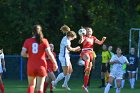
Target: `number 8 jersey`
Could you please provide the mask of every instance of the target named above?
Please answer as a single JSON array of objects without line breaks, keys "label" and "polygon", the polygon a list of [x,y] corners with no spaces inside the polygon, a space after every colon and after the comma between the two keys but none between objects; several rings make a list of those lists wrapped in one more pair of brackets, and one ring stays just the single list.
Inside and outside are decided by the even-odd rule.
[{"label": "number 8 jersey", "polygon": [[31,66],[36,65],[40,65],[38,64],[42,65],[46,65],[46,58],[45,60],[46,56],[45,49],[50,48],[49,45],[48,40],[47,39],[43,39],[42,41],[43,42],[39,44],[37,43],[35,38],[28,38],[30,39],[26,39],[25,41],[22,49],[27,51],[28,55],[29,55],[28,60],[28,64]]}]

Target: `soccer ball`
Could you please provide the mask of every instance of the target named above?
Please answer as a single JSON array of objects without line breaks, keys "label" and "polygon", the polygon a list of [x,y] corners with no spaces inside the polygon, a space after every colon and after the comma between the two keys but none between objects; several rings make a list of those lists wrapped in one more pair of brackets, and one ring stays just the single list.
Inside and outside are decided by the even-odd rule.
[{"label": "soccer ball", "polygon": [[85,62],[81,59],[79,59],[78,64],[80,66],[84,66],[85,64]]},{"label": "soccer ball", "polygon": [[84,28],[80,28],[82,29],[79,29],[78,33],[80,36],[85,35],[86,35],[86,30]]}]

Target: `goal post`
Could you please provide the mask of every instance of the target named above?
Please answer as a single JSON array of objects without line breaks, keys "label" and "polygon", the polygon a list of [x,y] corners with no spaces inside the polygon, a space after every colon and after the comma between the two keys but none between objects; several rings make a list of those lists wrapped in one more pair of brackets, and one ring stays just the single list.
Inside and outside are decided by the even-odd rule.
[{"label": "goal post", "polygon": [[[140,28],[131,28],[129,34],[129,51],[130,53],[130,49],[132,46],[133,40],[132,42],[133,35],[132,37],[132,32],[138,32],[138,36],[137,49],[137,56],[140,57]],[[135,46],[135,48],[136,48],[136,47]]]},{"label": "goal post", "polygon": [[[131,28],[129,34],[129,54],[130,52],[130,48],[133,47],[135,46],[133,46],[131,45],[134,44],[135,41],[137,45],[134,45],[138,47],[135,47],[135,49],[137,49],[137,55],[139,59],[140,57],[140,28]],[[134,36],[135,38],[137,37],[132,34],[135,32],[139,33],[138,34],[138,36],[137,41],[134,40]],[[138,79],[138,69],[137,67],[136,80]],[[132,40],[133,40],[133,41],[132,42]]]}]

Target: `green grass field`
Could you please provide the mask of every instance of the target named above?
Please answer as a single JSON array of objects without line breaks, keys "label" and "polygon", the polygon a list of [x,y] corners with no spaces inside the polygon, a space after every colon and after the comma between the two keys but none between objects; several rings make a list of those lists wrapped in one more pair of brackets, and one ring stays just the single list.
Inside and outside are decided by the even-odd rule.
[{"label": "green grass field", "polygon": [[[26,92],[27,88],[27,81],[23,80],[25,81],[13,80],[4,80],[5,89],[5,93],[28,93]],[[71,80],[70,79],[69,86],[71,89],[71,91],[67,91],[61,87],[62,83],[62,81],[60,82],[59,83],[54,91],[54,93],[83,93],[81,86],[82,86],[82,80],[78,80],[78,79],[76,80]],[[126,80],[125,88],[121,90],[121,93],[140,93],[140,81],[138,81],[137,80],[135,89],[130,89],[128,80]],[[103,93],[104,89],[104,88],[101,89],[97,87],[100,85],[100,81],[98,80],[92,80],[91,83],[90,87],[87,89],[89,89],[89,93]],[[113,88],[112,87],[109,93],[115,93],[115,89]],[[45,92],[48,93],[50,92]]]}]

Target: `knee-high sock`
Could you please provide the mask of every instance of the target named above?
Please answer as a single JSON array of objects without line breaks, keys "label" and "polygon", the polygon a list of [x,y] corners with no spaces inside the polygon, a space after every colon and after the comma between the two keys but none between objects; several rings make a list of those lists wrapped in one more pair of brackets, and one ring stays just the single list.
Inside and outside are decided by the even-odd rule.
[{"label": "knee-high sock", "polygon": [[125,82],[124,78],[121,83],[121,88],[124,88]]},{"label": "knee-high sock", "polygon": [[28,93],[34,93],[34,87],[33,86],[29,86],[28,89]]},{"label": "knee-high sock", "polygon": [[52,82],[50,85],[50,91],[53,91]]},{"label": "knee-high sock", "polygon": [[37,93],[43,93],[43,91],[37,91]]},{"label": "knee-high sock", "polygon": [[134,88],[135,82],[135,78],[132,78],[132,87],[130,88]]},{"label": "knee-high sock", "polygon": [[116,88],[116,93],[120,93],[120,88]]},{"label": "knee-high sock", "polygon": [[89,76],[87,75],[86,75],[84,77],[84,85],[86,88],[89,80]]},{"label": "knee-high sock", "polygon": [[129,79],[129,80],[131,88],[132,88],[132,78]]},{"label": "knee-high sock", "polygon": [[44,87],[43,92],[45,93],[47,89],[48,85],[48,82],[44,82]]},{"label": "knee-high sock", "polygon": [[3,83],[0,83],[0,89],[2,93],[4,93],[4,87]]},{"label": "knee-high sock", "polygon": [[61,73],[57,76],[57,77],[55,81],[55,83],[57,83],[64,78],[64,76],[63,72]]},{"label": "knee-high sock", "polygon": [[71,74],[69,74],[65,76],[64,85],[68,85],[67,84],[70,78]]},{"label": "knee-high sock", "polygon": [[114,87],[117,88],[117,83],[116,82],[117,80],[115,78],[114,83]]},{"label": "knee-high sock", "polygon": [[104,93],[109,93],[110,88],[111,84],[109,82],[105,88]]},{"label": "knee-high sock", "polygon": [[102,84],[102,86],[105,86],[105,78],[101,78]]}]

